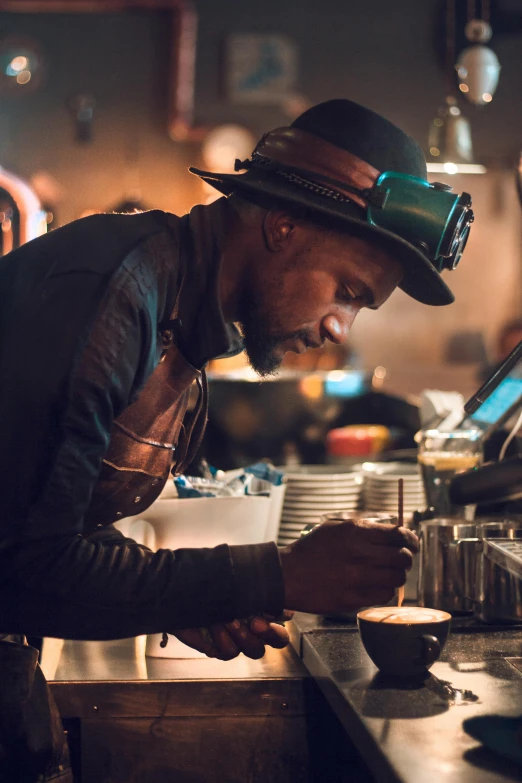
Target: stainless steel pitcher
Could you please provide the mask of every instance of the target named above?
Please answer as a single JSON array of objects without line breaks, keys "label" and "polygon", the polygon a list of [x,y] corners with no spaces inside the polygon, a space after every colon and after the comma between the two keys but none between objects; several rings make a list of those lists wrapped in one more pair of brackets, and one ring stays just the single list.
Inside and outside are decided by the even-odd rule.
[{"label": "stainless steel pitcher", "polygon": [[476,555],[470,546],[459,545],[462,540],[473,540],[475,545],[477,541],[477,525],[459,518],[447,517],[420,522],[419,535],[420,546],[419,557],[418,604],[455,613],[471,613],[473,609],[472,592],[472,583],[475,573]]},{"label": "stainless steel pitcher", "polygon": [[522,538],[522,519],[506,518],[479,518],[467,524],[456,518],[438,519],[422,522],[419,530],[420,556],[418,590],[418,604],[457,613],[473,613],[482,622],[522,621],[522,582],[488,557],[486,552],[488,539],[509,538]]}]

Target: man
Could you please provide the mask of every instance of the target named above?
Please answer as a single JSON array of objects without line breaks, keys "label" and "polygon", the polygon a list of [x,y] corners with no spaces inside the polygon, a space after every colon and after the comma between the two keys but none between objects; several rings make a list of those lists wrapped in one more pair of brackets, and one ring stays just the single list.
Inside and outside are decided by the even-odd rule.
[{"label": "man", "polygon": [[[158,632],[172,633],[207,654],[228,659],[240,653],[261,657],[265,644],[284,646],[289,638],[282,627],[267,621],[285,609],[332,613],[388,601],[404,581],[418,543],[411,531],[372,523],[324,525],[307,538],[279,551],[273,543],[241,547],[151,552],[122,537],[110,524],[123,517],[142,512],[156,499],[170,472],[181,473],[198,449],[206,418],[205,364],[211,359],[246,349],[252,366],[263,376],[276,370],[286,352],[344,340],[362,307],[379,308],[397,286],[426,304],[445,305],[453,298],[438,272],[457,262],[473,216],[466,201],[427,185],[424,157],[414,141],[384,118],[350,101],[338,100],[315,106],[288,127],[271,132],[261,139],[251,159],[238,164],[246,174],[222,175],[192,170],[229,197],[180,218],[157,211],[134,215],[99,215],[79,220],[26,245],[0,261],[0,288],[2,292],[0,411],[2,435],[1,587],[0,632],[84,639],[106,639]],[[194,381],[200,388],[199,402],[190,418],[185,416],[188,392]],[[381,172],[398,173],[381,188]]]}]

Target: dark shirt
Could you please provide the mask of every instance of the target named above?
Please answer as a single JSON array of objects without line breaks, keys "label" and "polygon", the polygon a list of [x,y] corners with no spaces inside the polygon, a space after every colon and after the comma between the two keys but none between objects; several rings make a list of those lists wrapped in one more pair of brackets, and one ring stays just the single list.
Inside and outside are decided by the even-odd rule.
[{"label": "dark shirt", "polygon": [[[85,537],[83,521],[109,440],[112,421],[136,398],[159,361],[162,347],[159,337],[162,325],[169,317],[180,287],[180,219],[157,210],[139,215],[99,215],[76,221],[20,248],[0,260],[0,476],[2,496],[0,507],[0,631],[72,638],[113,638],[204,625],[261,612],[280,612],[284,602],[281,570],[275,544],[207,549],[152,552],[124,539],[117,531]],[[239,350],[237,333],[224,322],[218,299],[220,204],[192,210],[187,240],[192,246],[180,296],[181,327],[178,345],[193,366],[200,368],[211,358]],[[103,333],[103,340],[94,341],[92,335]]]}]

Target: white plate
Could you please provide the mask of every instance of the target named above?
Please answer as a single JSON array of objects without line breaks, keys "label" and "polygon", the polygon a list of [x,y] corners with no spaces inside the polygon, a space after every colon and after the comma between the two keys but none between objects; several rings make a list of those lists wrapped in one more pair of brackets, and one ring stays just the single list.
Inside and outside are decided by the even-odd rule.
[{"label": "white plate", "polygon": [[420,477],[420,469],[418,465],[405,463],[365,463],[362,470],[366,478],[371,477],[375,477],[382,481],[396,481],[400,478],[404,479],[405,483]]},{"label": "white plate", "polygon": [[[374,493],[383,496],[393,496],[398,497],[398,488],[394,486],[388,488],[375,485],[365,485],[364,490],[365,494]],[[404,486],[404,496],[411,495],[416,495],[423,494],[424,490],[423,486],[413,486],[407,489]]]},{"label": "white plate", "polygon": [[325,495],[335,495],[350,494],[362,491],[364,484],[353,484],[351,485],[335,485],[316,488],[307,487],[295,488],[287,487],[286,494],[285,496],[294,497],[301,497],[305,496],[312,497],[317,497],[321,498]]},{"label": "white plate", "polygon": [[328,492],[313,494],[308,493],[292,494],[286,494],[285,499],[291,502],[305,502],[309,501],[318,503],[331,500],[335,501],[347,498],[359,497],[362,493],[362,488],[356,488],[358,489],[335,492]]},{"label": "white plate", "polygon": [[[404,504],[404,509],[409,511],[418,510],[422,510],[426,508],[426,501],[416,503]],[[376,505],[380,505],[387,509],[393,509],[394,513],[398,513],[398,509],[396,504],[392,504],[388,505],[384,504],[377,504],[374,503],[370,504],[366,504],[370,507],[376,507]]]},{"label": "white plate", "polygon": [[287,495],[285,499],[291,502],[307,502],[320,503],[324,502],[342,500],[346,498],[350,499],[355,497],[359,497],[362,493],[362,489],[356,489],[358,490],[335,493],[326,493],[319,495],[302,494],[298,495]]},{"label": "white plate", "polygon": [[363,485],[363,481],[356,482],[354,481],[343,481],[333,480],[330,482],[321,481],[313,484],[304,482],[299,484],[289,483],[285,487],[292,492],[307,492],[314,493],[322,491],[339,491],[354,489]]},{"label": "white plate", "polygon": [[[396,499],[385,499],[372,496],[368,496],[364,498],[363,506],[368,507],[373,507],[381,505],[385,505],[387,507],[391,507],[398,508],[398,503]],[[408,506],[412,507],[421,504],[425,504],[426,501],[424,497],[420,497],[413,499],[404,499],[404,507]]]},{"label": "white plate", "polygon": [[287,508],[293,508],[297,509],[308,508],[315,509],[324,506],[332,506],[338,503],[342,503],[345,501],[352,503],[360,498],[360,493],[358,492],[352,495],[342,495],[342,497],[336,498],[330,498],[326,497],[316,500],[285,500],[284,507]]},{"label": "white plate", "polygon": [[291,496],[298,494],[320,495],[331,494],[343,494],[361,490],[363,485],[361,484],[347,484],[333,483],[330,485],[323,485],[316,487],[312,487],[308,485],[296,488],[291,486],[287,486],[287,493]]},{"label": "white plate", "polygon": [[[394,493],[390,494],[382,493],[371,490],[368,490],[363,493],[364,497],[374,497],[385,500],[398,502],[398,495]],[[404,500],[415,501],[426,496],[423,492],[417,492],[415,493],[409,493],[408,495],[404,494]]]},{"label": "white plate", "polygon": [[282,470],[289,480],[294,480],[299,481],[308,479],[313,481],[335,477],[343,479],[350,475],[361,473],[361,466],[342,466],[320,465],[302,465],[286,469],[283,466]]},{"label": "white plate", "polygon": [[[371,496],[388,500],[394,500],[398,501],[398,493],[385,493],[372,489],[366,489],[363,494],[366,498],[367,497]],[[416,492],[406,493],[402,494],[405,500],[415,500],[424,497],[424,492],[418,491]]]},{"label": "white plate", "polygon": [[[369,502],[373,499],[380,502],[394,503],[398,504],[398,498],[394,495],[388,496],[370,492],[364,493],[365,502]],[[425,495],[422,493],[415,494],[417,495],[404,496],[404,502],[414,503],[425,499]]]},{"label": "white plate", "polygon": [[298,516],[305,513],[308,517],[314,514],[331,514],[337,511],[346,511],[347,508],[351,510],[360,505],[359,501],[351,503],[348,502],[344,503],[334,503],[330,506],[318,506],[315,508],[310,508],[308,505],[303,508],[287,508],[283,509],[283,514],[291,516],[295,514]]},{"label": "white plate", "polygon": [[[373,484],[381,486],[393,486],[394,484],[398,486],[399,477],[395,476],[379,475],[366,475],[364,479],[364,484]],[[403,482],[405,487],[422,483],[422,477],[419,475],[413,475],[415,476],[403,477]]]},{"label": "white plate", "polygon": [[[396,520],[398,518],[397,509],[387,509],[381,507],[376,510],[366,511],[368,517],[379,516],[385,516],[390,517]],[[415,512],[420,512],[424,510],[421,506],[417,508],[409,509],[404,509],[404,514],[405,518],[412,519]]]},{"label": "white plate", "polygon": [[[388,505],[381,503],[371,503],[366,506],[373,509],[377,508],[384,512],[391,514],[396,516],[398,513],[398,509],[396,505]],[[404,505],[404,510],[408,512],[418,510],[424,510],[426,507],[426,503],[415,503],[417,504]]]},{"label": "white plate", "polygon": [[362,474],[354,478],[349,478],[343,479],[338,477],[334,477],[330,480],[321,479],[320,481],[310,482],[296,482],[290,481],[286,483],[287,489],[294,491],[306,491],[306,488],[309,487],[309,491],[314,492],[334,486],[353,487],[363,485],[364,481]]},{"label": "white plate", "polygon": [[[398,497],[395,493],[389,494],[381,493],[371,490],[364,492],[364,498],[374,497],[391,502],[398,502]],[[404,501],[416,502],[416,501],[425,497],[424,492],[417,492],[415,493],[404,494]]]},{"label": "white plate", "polygon": [[[373,486],[385,488],[390,490],[395,487],[398,488],[398,481],[394,478],[392,482],[388,481],[386,477],[367,477],[364,482],[364,486]],[[415,477],[410,480],[403,482],[404,490],[423,485],[421,477]]]}]

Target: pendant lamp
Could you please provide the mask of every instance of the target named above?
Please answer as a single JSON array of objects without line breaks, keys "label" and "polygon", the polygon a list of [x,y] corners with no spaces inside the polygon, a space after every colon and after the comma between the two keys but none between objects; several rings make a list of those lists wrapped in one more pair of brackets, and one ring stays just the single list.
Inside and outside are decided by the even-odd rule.
[{"label": "pendant lamp", "polygon": [[429,154],[427,158],[427,164],[428,172],[452,174],[461,173],[484,173],[486,170],[484,166],[474,162],[471,132],[469,121],[463,116],[454,96],[448,96],[444,106],[439,109],[438,115],[431,123],[428,142],[429,146]]},{"label": "pendant lamp", "polygon": [[468,21],[465,28],[465,36],[471,45],[462,50],[455,66],[459,81],[459,89],[466,99],[474,105],[485,105],[491,102],[498,84],[501,66],[495,52],[486,45],[492,37],[492,29],[489,23],[489,0],[482,0],[482,18],[474,18],[475,6],[474,0],[468,0]]},{"label": "pendant lamp", "polygon": [[486,172],[486,167],[474,161],[470,123],[463,115],[458,105],[455,93],[455,0],[446,0],[446,70],[447,96],[444,104],[438,111],[437,115],[431,123],[428,140],[427,169],[429,173],[443,173],[453,175],[458,173],[473,174],[481,174]]}]

